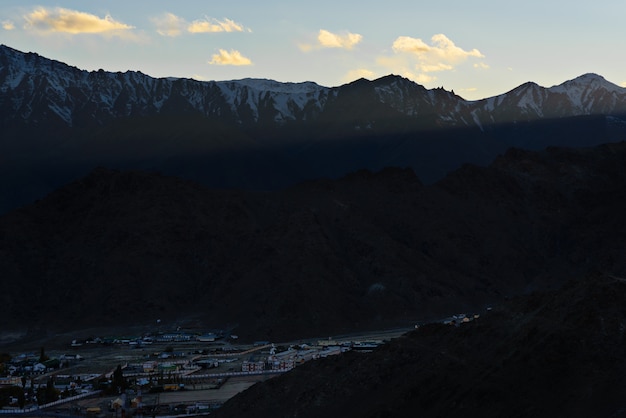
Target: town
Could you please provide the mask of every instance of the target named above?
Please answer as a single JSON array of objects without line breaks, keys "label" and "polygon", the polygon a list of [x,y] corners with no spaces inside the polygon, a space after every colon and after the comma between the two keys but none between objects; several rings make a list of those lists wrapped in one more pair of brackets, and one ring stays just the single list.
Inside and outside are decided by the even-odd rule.
[{"label": "town", "polygon": [[238,393],[258,382],[266,380],[292,369],[305,362],[349,352],[370,352],[382,344],[405,333],[409,329],[400,329],[355,336],[319,339],[277,344],[266,341],[239,343],[239,337],[220,330],[188,332],[179,328],[174,331],[149,333],[139,336],[106,336],[71,339],[62,349],[47,350],[41,346],[38,351],[0,354],[0,414],[31,414],[46,411],[68,416],[87,415],[93,416],[190,415],[205,415]]}]

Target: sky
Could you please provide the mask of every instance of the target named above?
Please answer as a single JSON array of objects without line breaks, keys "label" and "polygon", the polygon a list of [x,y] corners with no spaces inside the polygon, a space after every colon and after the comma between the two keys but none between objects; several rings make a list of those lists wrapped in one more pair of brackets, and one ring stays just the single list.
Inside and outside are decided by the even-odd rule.
[{"label": "sky", "polygon": [[285,82],[313,81],[327,87],[339,86],[362,77],[372,80],[390,74],[402,75],[428,88],[444,87],[469,100],[476,100],[504,93],[530,80],[549,88],[586,73],[600,74],[611,82],[626,88],[626,0],[581,1],[531,0],[516,2],[477,0],[422,1],[418,0],[349,1],[329,0],[304,1],[250,0],[215,1],[211,0],[0,0],[0,43],[24,52],[34,52],[85,70],[138,71],[154,77],[182,77],[200,80],[230,80],[246,78],[264,78]]}]

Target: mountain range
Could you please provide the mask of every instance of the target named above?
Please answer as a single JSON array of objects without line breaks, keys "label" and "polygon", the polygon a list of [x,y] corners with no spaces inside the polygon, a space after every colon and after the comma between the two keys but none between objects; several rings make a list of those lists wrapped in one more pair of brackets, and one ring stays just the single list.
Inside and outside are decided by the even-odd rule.
[{"label": "mountain range", "polygon": [[485,165],[511,146],[538,150],[548,146],[589,146],[623,139],[626,131],[626,90],[594,74],[586,74],[548,89],[529,82],[501,95],[471,102],[441,88],[429,90],[405,78],[392,75],[371,81],[362,79],[337,87],[327,88],[311,82],[285,83],[261,79],[205,82],[179,78],[153,78],[139,72],[84,71],[38,55],[0,46],[0,154],[4,156],[0,168],[1,212],[29,203],[62,185],[85,175],[97,165],[123,169],[146,169],[191,179],[212,187],[265,190],[287,187],[300,181],[321,178],[337,178],[359,169],[379,170],[387,166],[411,167],[426,184],[443,178],[446,173],[468,162]]},{"label": "mountain range", "polygon": [[[2,123],[6,126],[14,123],[43,124],[71,127],[103,125],[112,120],[131,117],[188,113],[217,118],[254,130],[266,125],[286,125],[290,123],[317,122],[329,109],[337,110],[339,96],[357,95],[366,100],[363,107],[369,107],[374,103],[394,111],[400,116],[416,118],[435,126],[458,127],[483,127],[495,124],[587,115],[626,115],[626,90],[594,74],[586,74],[552,88],[544,88],[532,82],[526,83],[502,95],[477,101],[467,101],[451,92],[440,89],[429,90],[404,78],[392,75],[372,81],[361,79],[344,86],[332,88],[320,86],[313,82],[285,83],[262,79],[205,82],[178,78],[153,78],[139,72],[112,73],[103,71],[88,72],[30,53],[25,54],[3,45],[0,50],[0,74],[2,98]],[[355,120],[352,129],[375,129],[376,118]]]}]

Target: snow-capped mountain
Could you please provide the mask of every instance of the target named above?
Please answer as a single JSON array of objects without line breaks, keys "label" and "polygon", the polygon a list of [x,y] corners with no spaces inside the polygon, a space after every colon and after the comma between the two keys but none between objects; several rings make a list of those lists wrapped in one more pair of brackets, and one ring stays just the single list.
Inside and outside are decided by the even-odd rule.
[{"label": "snow-capped mountain", "polygon": [[[406,117],[429,121],[437,126],[484,126],[489,124],[584,115],[605,115],[626,114],[626,89],[617,86],[594,74],[587,74],[548,89],[529,82],[501,95],[478,101],[467,101],[451,92],[440,89],[429,89],[398,76],[388,76],[372,81],[360,80],[343,86],[330,88],[311,83],[284,83],[261,79],[201,82],[189,79],[153,78],[139,72],[112,73],[103,71],[88,72],[32,53],[23,53],[5,46],[0,46],[0,104],[2,124],[23,123],[38,125],[53,123],[69,127],[99,125],[116,118],[160,114],[195,113],[249,127],[273,125],[280,126],[293,122],[314,122],[326,111],[332,111],[334,119],[340,119],[345,115],[337,113],[338,108],[348,116],[354,110],[336,104],[343,96],[357,96],[360,105],[382,107]],[[360,121],[368,125],[375,124],[376,120]],[[367,117],[376,118],[385,116],[374,114]]]},{"label": "snow-capped mountain", "polygon": [[626,139],[626,90],[590,73],[553,87],[547,88],[529,82],[501,95],[472,102],[442,88],[430,89],[393,74],[371,81],[362,79],[337,87],[323,87],[312,82],[286,83],[262,79],[205,82],[178,78],[154,78],[138,72],[86,71],[30,53],[25,53],[0,45],[0,213],[37,198],[99,165],[107,167],[152,170],[191,179],[212,187],[277,189],[308,179],[335,178],[360,169],[379,170],[386,166],[411,167],[423,182],[435,182],[464,163],[487,164],[511,146],[539,150],[549,145],[584,147]]},{"label": "snow-capped mountain", "polygon": [[606,81],[603,77],[595,74],[585,74],[577,78],[549,88],[542,87],[532,82],[526,83],[504,94],[478,101],[468,105],[481,124],[513,122],[523,120],[550,119],[587,115],[626,115],[626,89]]},{"label": "snow-capped mountain", "polygon": [[241,124],[252,124],[270,121],[280,124],[290,121],[304,120],[320,111],[331,91],[312,82],[300,83],[280,83],[269,80],[250,79],[222,82],[202,82],[189,79],[163,78],[153,78],[139,72],[112,73],[103,71],[88,72],[30,53],[25,54],[5,46],[0,46],[0,106],[4,123],[14,120],[36,124],[48,122],[60,122],[68,126],[102,124],[112,119],[133,116],[143,116],[162,113],[176,113],[195,112],[203,115],[220,117]]}]

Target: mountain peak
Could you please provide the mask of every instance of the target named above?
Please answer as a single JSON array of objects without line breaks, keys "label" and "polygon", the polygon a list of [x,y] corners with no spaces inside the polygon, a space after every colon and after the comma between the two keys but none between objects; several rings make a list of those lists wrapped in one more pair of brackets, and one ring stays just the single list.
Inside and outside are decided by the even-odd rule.
[{"label": "mountain peak", "polygon": [[623,93],[625,89],[615,84],[608,81],[602,76],[595,73],[586,73],[571,80],[566,81],[559,85],[552,88],[559,88],[586,87],[595,89],[601,89]]},{"label": "mountain peak", "polygon": [[416,84],[414,82],[406,78],[399,75],[393,74],[389,74],[374,80],[374,82],[381,83],[387,83],[396,81],[403,82],[408,82],[414,84]]},{"label": "mountain peak", "polygon": [[571,81],[590,82],[606,82],[606,79],[602,76],[598,74],[594,73],[586,73],[579,76],[572,80]]}]

